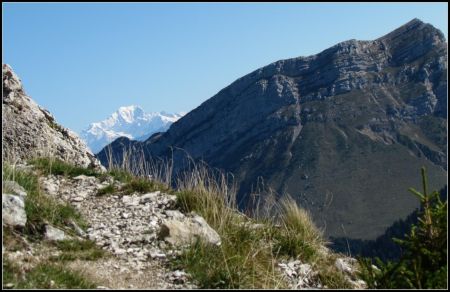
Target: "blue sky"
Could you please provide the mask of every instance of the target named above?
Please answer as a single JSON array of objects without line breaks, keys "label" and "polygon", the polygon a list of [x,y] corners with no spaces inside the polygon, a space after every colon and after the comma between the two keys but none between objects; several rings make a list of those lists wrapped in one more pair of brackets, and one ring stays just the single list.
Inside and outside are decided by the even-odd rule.
[{"label": "blue sky", "polygon": [[2,62],[10,64],[23,81],[27,93],[41,105],[51,111],[59,123],[76,131],[83,129],[91,122],[102,120],[121,106],[133,104],[140,105],[147,111],[166,111],[171,112],[190,111],[238,78],[256,69],[281,59],[315,54],[339,42],[350,39],[370,40],[381,36],[416,17],[439,28],[448,39],[448,3],[280,3],[100,3],[94,4],[84,3],[2,3]]}]

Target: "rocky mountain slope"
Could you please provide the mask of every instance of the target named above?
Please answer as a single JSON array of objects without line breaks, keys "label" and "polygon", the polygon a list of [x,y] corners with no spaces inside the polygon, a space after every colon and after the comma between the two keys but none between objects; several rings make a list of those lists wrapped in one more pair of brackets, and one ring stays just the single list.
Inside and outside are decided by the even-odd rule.
[{"label": "rocky mountain slope", "polygon": [[[42,265],[52,266],[62,264],[67,274],[79,272],[99,289],[187,289],[198,288],[192,275],[181,269],[174,267],[173,263],[176,258],[182,255],[189,246],[200,239],[207,245],[220,247],[223,239],[203,218],[194,212],[187,212],[180,210],[179,197],[162,191],[145,192],[134,188],[130,193],[124,192],[130,185],[130,181],[124,181],[122,177],[110,173],[101,175],[80,175],[76,176],[56,174],[43,174],[41,166],[20,163],[15,166],[15,176],[38,176],[39,196],[47,197],[46,202],[51,202],[53,210],[57,215],[59,207],[69,205],[81,215],[86,225],[82,229],[73,219],[67,218],[57,224],[45,221],[42,235],[30,234],[30,227],[36,224],[35,214],[25,209],[25,204],[34,204],[35,190],[24,187],[11,179],[10,172],[4,177],[2,193],[3,201],[2,213],[4,230],[2,255],[5,260],[14,265],[20,274],[29,274]],[[284,285],[293,289],[312,288],[327,288],[319,274],[326,273],[320,270],[316,263],[303,261],[298,258],[273,258],[276,271]],[[331,262],[326,266],[327,270],[335,269],[345,279],[347,288],[363,288],[367,285],[356,277],[358,265],[356,260],[342,255],[332,254],[324,245],[321,249],[324,257],[329,257]],[[19,279],[18,283],[5,282],[3,287],[10,288],[61,288],[70,283],[54,282],[51,276],[42,276],[38,287]],[[252,224],[249,220],[245,225],[247,229],[266,227],[261,224]],[[103,192],[109,186],[114,186],[114,192]],[[91,246],[88,250],[82,246]]]},{"label": "rocky mountain slope", "polygon": [[25,93],[20,80],[9,65],[3,63],[2,68],[3,83],[2,100],[2,153],[3,159],[14,163],[27,160],[36,156],[53,156],[73,163],[80,166],[86,167],[91,166],[98,169],[102,168],[99,162],[89,150],[81,139],[72,131],[58,124],[52,114],[38,105]]},{"label": "rocky mountain slope", "polygon": [[105,146],[119,137],[126,137],[133,140],[144,141],[153,134],[157,132],[163,132],[167,130],[171,124],[180,118],[183,114],[171,114],[164,112],[147,113],[141,108],[138,106],[133,105],[121,107],[108,118],[99,122],[91,123],[88,128],[82,131],[80,136],[86,143],[93,153],[97,153]]},{"label": "rocky mountain slope", "polygon": [[280,223],[254,220],[236,210],[230,192],[200,172],[190,173],[197,184],[185,179],[183,187],[174,189],[156,176],[135,176],[122,169],[104,170],[78,138],[56,123],[50,113],[42,109],[25,94],[19,80],[9,66],[4,65],[3,123],[7,123],[5,139],[8,143],[4,149],[2,173],[2,228],[3,288],[36,288],[57,289],[72,288],[123,289],[130,288],[153,289],[226,288],[364,288],[367,284],[357,277],[359,265],[355,259],[334,253],[327,249],[320,233],[305,213],[291,202],[280,213]]},{"label": "rocky mountain slope", "polygon": [[[338,44],[316,55],[278,61],[255,71],[237,80],[172,125],[166,133],[152,136],[143,143],[121,138],[109,145],[115,161],[120,164],[125,150],[140,156],[143,152],[147,159],[158,157],[173,158],[175,173],[185,165],[186,153],[196,160],[206,161],[210,166],[233,173],[239,187],[239,199],[242,209],[251,204],[249,195],[259,181],[283,194],[287,193],[293,196],[301,206],[311,211],[316,223],[323,228],[328,236],[373,239],[397,219],[406,217],[418,204],[418,200],[408,193],[407,188],[420,186],[419,168],[425,165],[431,178],[430,186],[439,190],[447,181],[447,43],[442,33],[431,25],[415,19],[390,33],[373,41],[350,40]],[[97,156],[104,164],[108,163],[108,152],[105,147]]]}]

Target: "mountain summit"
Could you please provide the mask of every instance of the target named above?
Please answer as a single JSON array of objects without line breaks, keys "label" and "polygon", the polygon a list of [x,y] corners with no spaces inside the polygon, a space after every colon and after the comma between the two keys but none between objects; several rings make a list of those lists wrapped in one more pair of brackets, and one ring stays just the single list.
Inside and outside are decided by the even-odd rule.
[{"label": "mountain summit", "polygon": [[[371,41],[350,40],[338,44],[316,55],[278,61],[257,70],[235,81],[179,120],[164,134],[151,137],[143,143],[120,139],[111,144],[113,159],[119,164],[125,150],[135,149],[135,153],[145,153],[146,157],[174,157],[174,172],[181,170],[186,152],[196,160],[204,160],[212,167],[233,173],[239,188],[238,198],[242,209],[249,205],[251,192],[259,181],[282,194],[290,194],[303,207],[310,211],[316,223],[322,227],[328,236],[373,239],[395,221],[404,218],[418,206],[419,201],[406,190],[410,187],[420,188],[420,166],[426,166],[432,188],[441,188],[447,181],[447,44],[442,33],[429,24],[416,19],[378,39]],[[104,164],[108,163],[106,149],[96,155]]]},{"label": "mountain summit", "polygon": [[163,112],[146,113],[141,107],[134,105],[127,106],[121,107],[108,118],[100,122],[91,123],[89,127],[81,132],[81,136],[94,153],[98,152],[105,146],[119,137],[126,137],[130,139],[143,141],[156,132],[163,132],[167,130],[171,124],[179,119],[183,114],[171,114]]}]

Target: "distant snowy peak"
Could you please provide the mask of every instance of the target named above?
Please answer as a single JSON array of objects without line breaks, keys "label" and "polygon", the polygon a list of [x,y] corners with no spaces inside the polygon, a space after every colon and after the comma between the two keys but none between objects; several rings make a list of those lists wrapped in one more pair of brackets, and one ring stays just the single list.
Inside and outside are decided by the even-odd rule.
[{"label": "distant snowy peak", "polygon": [[130,139],[140,140],[144,140],[156,132],[162,132],[167,130],[171,124],[181,118],[185,113],[172,114],[165,112],[158,112],[146,113],[141,107],[134,105],[121,107],[109,117],[103,121],[91,123],[88,128],[82,131],[81,136],[82,138],[93,152],[97,153],[104,147],[119,137],[126,137]]}]

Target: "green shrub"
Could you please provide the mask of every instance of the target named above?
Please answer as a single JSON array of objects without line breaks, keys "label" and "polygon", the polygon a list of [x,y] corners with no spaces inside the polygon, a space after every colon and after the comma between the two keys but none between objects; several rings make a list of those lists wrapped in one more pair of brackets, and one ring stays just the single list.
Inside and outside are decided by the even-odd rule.
[{"label": "green shrub", "polygon": [[368,284],[370,288],[399,288],[424,289],[447,288],[447,201],[443,202],[438,191],[434,191],[429,195],[428,190],[425,168],[422,168],[423,194],[412,188],[409,190],[420,199],[421,205],[417,225],[413,225],[410,233],[403,240],[393,239],[403,248],[403,255],[399,261],[389,261],[385,263],[378,259],[375,260],[379,268],[373,268],[371,259],[361,259],[360,262],[363,268],[361,274],[363,278]]}]

